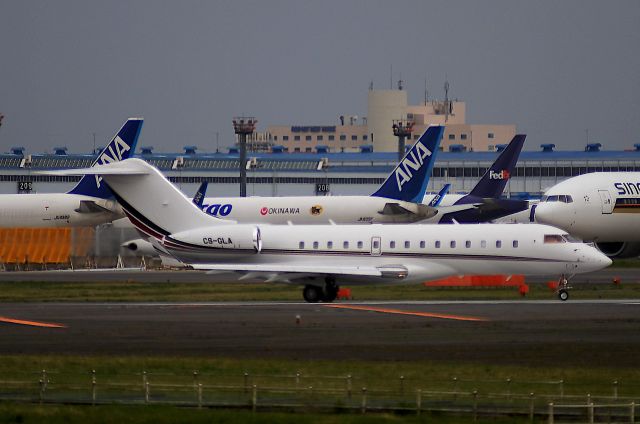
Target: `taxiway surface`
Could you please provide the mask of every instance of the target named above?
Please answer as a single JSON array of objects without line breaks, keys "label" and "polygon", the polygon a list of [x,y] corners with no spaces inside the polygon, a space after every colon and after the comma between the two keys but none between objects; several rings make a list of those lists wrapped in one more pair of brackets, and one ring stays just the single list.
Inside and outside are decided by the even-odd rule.
[{"label": "taxiway surface", "polygon": [[635,366],[640,353],[640,301],[491,301],[449,302],[377,302],[321,304],[260,302],[232,303],[22,303],[0,304],[0,354],[116,354],[218,356],[224,357],[371,360],[417,360],[422,359],[467,361],[534,366],[564,366],[606,363],[611,366]]}]

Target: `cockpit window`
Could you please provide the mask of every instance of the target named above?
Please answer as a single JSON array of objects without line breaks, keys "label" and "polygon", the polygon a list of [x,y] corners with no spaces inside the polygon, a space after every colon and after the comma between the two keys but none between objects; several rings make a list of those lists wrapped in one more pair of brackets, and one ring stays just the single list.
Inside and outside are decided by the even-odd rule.
[{"label": "cockpit window", "polygon": [[544,243],[546,244],[550,244],[565,243],[566,241],[563,237],[562,235],[552,234],[554,235],[545,235],[544,238]]},{"label": "cockpit window", "polygon": [[572,243],[582,243],[582,240],[569,234],[563,234],[562,236],[567,242]]},{"label": "cockpit window", "polygon": [[570,203],[574,202],[571,195],[546,195],[541,198],[541,202],[555,202]]}]

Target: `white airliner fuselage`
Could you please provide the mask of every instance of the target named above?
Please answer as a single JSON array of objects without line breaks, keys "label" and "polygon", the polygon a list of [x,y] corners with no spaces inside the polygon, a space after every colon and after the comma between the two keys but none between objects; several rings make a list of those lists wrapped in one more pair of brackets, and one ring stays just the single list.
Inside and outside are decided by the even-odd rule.
[{"label": "white airliner fuselage", "polygon": [[588,241],[605,242],[619,242],[640,241],[640,172],[601,172],[586,174],[574,177],[559,183],[546,191],[544,196],[535,211],[535,220],[564,229],[574,235]]},{"label": "white airliner fuselage", "polygon": [[47,194],[6,194],[0,196],[0,227],[6,228],[11,227],[67,227],[94,226],[123,216],[122,211],[115,201],[67,193],[51,193]]}]

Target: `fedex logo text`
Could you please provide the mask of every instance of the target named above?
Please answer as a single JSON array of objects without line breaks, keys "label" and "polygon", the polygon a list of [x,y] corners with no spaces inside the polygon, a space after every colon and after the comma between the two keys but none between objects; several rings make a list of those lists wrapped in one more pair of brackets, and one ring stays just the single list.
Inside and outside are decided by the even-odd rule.
[{"label": "fedex logo text", "polygon": [[410,181],[413,176],[413,172],[420,170],[424,163],[426,158],[432,155],[432,152],[428,149],[419,141],[418,141],[413,148],[409,155],[405,157],[395,170],[394,173],[396,179],[398,190],[402,192],[403,185]]},{"label": "fedex logo text", "polygon": [[498,180],[506,180],[510,178],[510,174],[508,170],[501,170],[499,173],[492,170],[489,170],[489,179]]}]

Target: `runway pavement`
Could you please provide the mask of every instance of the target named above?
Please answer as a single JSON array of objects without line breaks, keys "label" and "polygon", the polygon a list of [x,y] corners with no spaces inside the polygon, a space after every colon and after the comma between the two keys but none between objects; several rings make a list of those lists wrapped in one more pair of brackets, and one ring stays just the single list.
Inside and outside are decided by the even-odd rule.
[{"label": "runway pavement", "polygon": [[640,300],[623,301],[510,301],[432,302],[382,302],[319,304],[262,302],[212,303],[22,303],[0,304],[0,354],[121,354],[219,356],[225,357],[369,360],[417,360],[421,359],[467,361],[534,366],[561,366],[582,365],[635,366],[640,353]]}]

